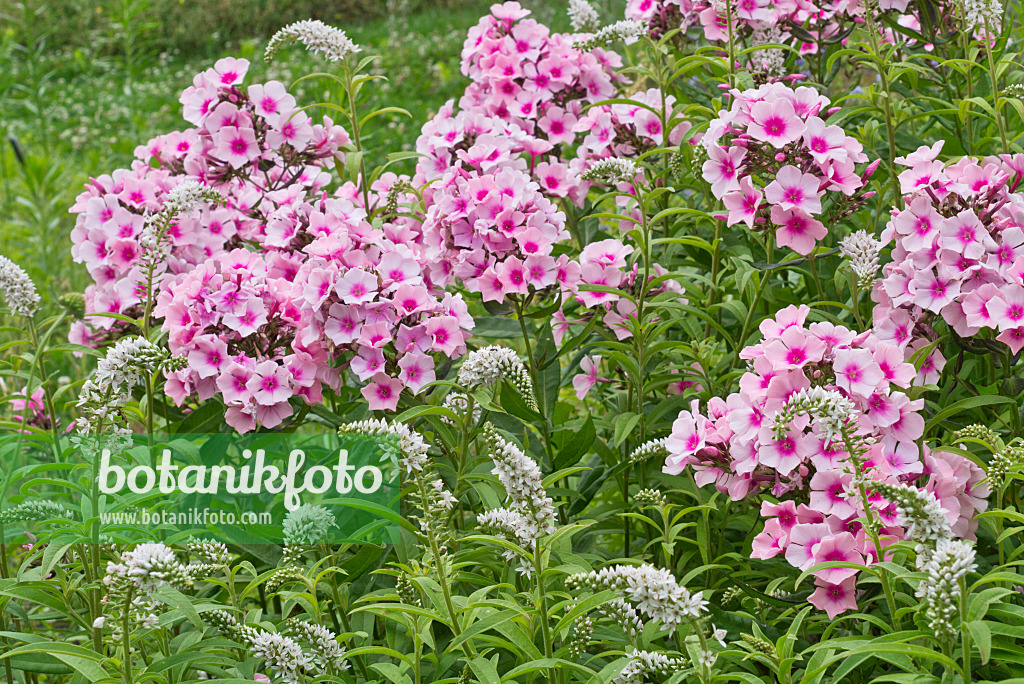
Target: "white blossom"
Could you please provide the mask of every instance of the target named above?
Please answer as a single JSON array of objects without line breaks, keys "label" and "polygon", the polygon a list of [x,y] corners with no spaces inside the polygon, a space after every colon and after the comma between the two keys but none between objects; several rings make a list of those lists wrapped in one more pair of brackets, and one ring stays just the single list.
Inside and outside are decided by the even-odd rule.
[{"label": "white blossom", "polygon": [[566,580],[570,587],[584,587],[594,591],[610,589],[632,602],[644,614],[653,619],[659,620],[671,633],[686,619],[697,619],[705,612],[708,601],[704,599],[701,592],[693,593],[679,584],[668,570],[645,564],[638,566],[617,565],[604,568],[600,571],[569,576]]},{"label": "white blossom", "polygon": [[638,170],[635,161],[625,158],[610,157],[593,162],[581,175],[582,179],[588,181],[605,181],[610,183],[629,182],[634,181]]},{"label": "white blossom", "polygon": [[963,20],[968,29],[982,29],[987,28],[996,32],[1000,29],[1004,12],[1003,6],[1000,0],[961,0],[962,6]]},{"label": "white blossom", "polygon": [[224,203],[224,199],[220,193],[213,188],[191,178],[182,180],[168,192],[164,200],[162,212],[167,215],[180,216],[190,214],[197,210],[212,204],[215,205]]},{"label": "white blossom", "polygon": [[524,399],[530,408],[537,409],[532,380],[523,362],[517,354],[509,348],[493,345],[469,352],[463,361],[457,377],[458,383],[468,389],[487,388],[503,380],[515,389]]},{"label": "white blossom", "polygon": [[339,428],[339,434],[394,435],[398,437],[401,456],[401,464],[407,473],[422,471],[427,459],[428,447],[420,434],[410,428],[406,424],[399,422],[389,423],[385,418],[379,419],[369,419],[344,425]]},{"label": "white blossom", "polygon": [[641,36],[647,34],[647,25],[640,21],[625,19],[599,29],[592,37],[575,40],[573,44],[574,49],[587,50],[607,45],[613,42],[622,41],[627,45],[633,43]]},{"label": "white blossom", "polygon": [[858,230],[842,240],[840,244],[840,252],[845,258],[849,259],[851,268],[858,279],[858,288],[867,289],[875,277],[878,268],[879,252],[882,246],[881,242],[865,230]]},{"label": "white blossom", "polygon": [[350,39],[343,30],[332,27],[318,20],[302,20],[289,25],[279,30],[268,43],[264,56],[266,62],[272,62],[276,55],[284,46],[298,41],[302,43],[308,51],[321,54],[330,62],[342,61],[347,55],[360,52],[361,48]]},{"label": "white blossom", "polygon": [[33,282],[22,268],[6,257],[0,255],[0,291],[13,314],[29,317],[33,316],[38,310],[40,305],[40,297]]},{"label": "white blossom", "polygon": [[622,628],[626,636],[632,639],[643,632],[644,624],[637,611],[634,607],[623,599],[618,597],[596,609],[599,614],[609,619]]},{"label": "white blossom", "polygon": [[295,684],[301,672],[311,668],[311,664],[299,645],[295,640],[281,634],[261,631],[250,644],[252,652],[263,659],[264,665],[286,684]]},{"label": "white blossom", "polygon": [[775,414],[773,428],[777,439],[783,440],[795,419],[803,415],[809,415],[815,424],[821,431],[824,438],[826,447],[843,438],[843,431],[855,423],[857,410],[852,401],[836,390],[830,390],[815,386],[803,389],[791,395],[782,409]]},{"label": "white blossom", "polygon": [[347,670],[348,666],[344,659],[345,649],[338,644],[336,635],[330,630],[323,626],[296,619],[290,619],[288,623],[290,631],[309,645],[310,654],[307,659],[313,672],[317,674],[327,674],[331,671]]},{"label": "white blossom", "polygon": [[[553,501],[547,494],[542,484],[543,476],[536,462],[515,445],[504,439],[489,422],[484,427],[484,432],[495,467],[492,471],[506,490],[508,503],[506,507],[488,511],[478,517],[478,524],[509,540],[513,540],[528,550],[534,550],[537,540],[544,535],[553,533],[556,528]],[[518,571],[528,576],[534,571],[533,564],[524,556],[520,555]],[[502,553],[506,559],[512,560],[518,555],[514,551],[507,549]]]},{"label": "white blossom", "polygon": [[[470,402],[469,398],[465,393],[459,392],[451,392],[445,398],[442,404],[443,407],[448,409],[460,417],[465,417],[469,409]],[[482,408],[478,405],[474,404],[471,419],[471,423],[476,423],[480,418],[482,414]],[[454,421],[450,418],[446,416],[442,416],[442,420],[449,425],[453,425]]]},{"label": "white blossom", "polygon": [[489,447],[494,465],[492,472],[506,490],[511,509],[522,514],[526,521],[526,528],[523,532],[528,538],[535,539],[555,531],[555,513],[552,499],[548,495],[542,484],[543,474],[535,461],[526,455],[519,447],[504,438],[488,423],[484,428],[484,435]]},{"label": "white blossom", "polygon": [[661,438],[646,442],[637,447],[629,456],[629,461],[632,463],[644,462],[654,457],[667,455],[667,438]]},{"label": "white blossom", "polygon": [[922,546],[932,547],[938,541],[951,538],[953,534],[945,510],[933,492],[911,485],[899,483],[897,484],[867,479],[863,484],[867,487],[883,497],[896,507],[896,524],[906,528],[904,537],[909,541],[913,541]]},{"label": "white blossom", "polygon": [[190,567],[182,564],[170,548],[160,543],[138,544],[134,549],[122,553],[118,562],[108,562],[103,580],[107,592],[101,601],[109,614],[113,638],[119,639],[126,619],[134,630],[154,628],[158,622],[158,614],[166,609],[165,603],[154,596],[154,592],[162,587],[168,586],[178,589],[187,589],[193,582]]},{"label": "white blossom", "polygon": [[917,562],[918,570],[926,574],[917,589],[916,596],[921,599],[929,626],[938,637],[945,641],[952,641],[959,636],[960,626],[956,619],[959,609],[959,600],[961,593],[960,581],[967,573],[976,569],[975,552],[972,546],[960,540],[950,539],[942,539],[937,542],[934,550],[919,554]]},{"label": "white blossom", "polygon": [[634,648],[628,655],[629,661],[616,677],[611,680],[613,684],[642,684],[646,677],[660,676],[667,677],[673,673],[688,666],[687,658],[679,657],[670,657],[663,654]]},{"label": "white blossom", "polygon": [[168,585],[179,587],[191,585],[192,580],[185,566],[179,562],[173,550],[161,543],[138,544],[133,550],[122,553],[119,563],[108,562],[104,584],[111,586],[123,580],[133,583],[139,591],[149,594],[162,586]]},{"label": "white blossom", "polygon": [[569,0],[568,14],[572,30],[576,32],[587,32],[595,30],[599,23],[599,15],[597,11],[588,0]]},{"label": "white blossom", "polygon": [[457,500],[446,487],[444,481],[440,479],[436,479],[430,483],[438,496],[437,505],[445,510],[449,510],[453,507]]},{"label": "white blossom", "polygon": [[212,540],[196,540],[188,543],[186,548],[192,554],[211,564],[221,566],[227,565],[231,558],[231,556],[227,548],[223,543]]},{"label": "white blossom", "polygon": [[78,406],[84,417],[76,422],[80,434],[85,435],[95,434],[101,424],[129,400],[132,388],[141,383],[144,376],[153,373],[168,362],[168,353],[141,337],[123,339],[107,350],[105,357],[99,361],[93,375],[80,388]]},{"label": "white blossom", "polygon": [[[779,76],[785,74],[785,64],[786,52],[779,48],[764,48],[752,53],[751,58],[754,62],[753,66],[770,76]],[[786,34],[779,26],[772,24],[761,24],[755,28],[750,39],[752,46],[760,46],[776,44],[784,44],[788,42]]]},{"label": "white blossom", "polygon": [[1003,94],[1005,97],[1014,98],[1020,100],[1024,100],[1024,83],[1015,83],[1006,85],[1003,89]]}]

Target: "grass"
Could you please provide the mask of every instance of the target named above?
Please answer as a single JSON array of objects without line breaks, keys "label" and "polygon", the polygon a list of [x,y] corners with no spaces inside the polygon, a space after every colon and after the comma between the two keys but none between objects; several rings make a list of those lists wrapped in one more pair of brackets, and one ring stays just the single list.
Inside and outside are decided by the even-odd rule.
[{"label": "grass", "polygon": [[[131,33],[145,29],[126,21],[111,24],[109,35],[97,37],[96,48],[54,49],[45,36],[29,36],[35,25],[46,25],[45,13],[21,18],[22,25],[0,31],[0,131],[5,139],[0,146],[0,252],[24,266],[51,301],[62,292],[82,290],[89,282],[87,272],[71,260],[69,235],[75,220],[67,211],[87,179],[131,165],[134,149],[154,136],[189,126],[180,116],[179,93],[191,83],[193,75],[213,65],[219,56],[241,56],[253,62],[246,83],[277,79],[291,86],[297,78],[325,67],[296,46],[287,50],[271,65],[264,65],[261,52],[268,36],[257,36],[224,46],[213,54],[147,53]],[[384,116],[371,132],[368,145],[379,161],[389,152],[412,149],[421,126],[447,100],[459,97],[467,82],[459,70],[459,56],[466,33],[490,7],[490,0],[464,0],[454,9],[427,9],[344,27],[366,53],[380,56],[375,69],[388,79],[368,88],[362,107],[399,106],[409,111],[412,117]],[[536,1],[523,3],[556,30],[568,30],[563,2]],[[304,81],[292,90],[301,104],[325,100],[324,81]],[[111,52],[111,46],[122,46],[121,52]]]}]

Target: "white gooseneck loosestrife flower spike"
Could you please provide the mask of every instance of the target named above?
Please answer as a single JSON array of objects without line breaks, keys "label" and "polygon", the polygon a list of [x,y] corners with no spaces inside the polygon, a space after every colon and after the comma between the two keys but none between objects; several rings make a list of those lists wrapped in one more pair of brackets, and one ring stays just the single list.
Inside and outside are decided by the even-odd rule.
[{"label": "white gooseneck loosestrife flower spike", "polygon": [[502,380],[506,382],[518,392],[530,408],[536,410],[537,406],[531,377],[520,357],[510,348],[493,345],[469,352],[463,361],[457,377],[459,384],[468,389],[486,388]]},{"label": "white gooseneck loosestrife flower spike", "polygon": [[703,598],[702,592],[692,593],[686,588],[680,585],[668,570],[646,564],[639,566],[618,565],[606,567],[599,571],[568,576],[566,582],[571,587],[582,587],[594,591],[611,589],[630,601],[644,614],[659,621],[672,633],[686,619],[697,619],[705,612],[708,601]]},{"label": "white gooseneck loosestrife flower spike", "polygon": [[610,183],[631,182],[635,179],[637,172],[637,166],[634,160],[623,158],[605,158],[592,163],[589,168],[582,172],[581,179],[588,181],[605,181]]},{"label": "white gooseneck loosestrife flower spike", "polygon": [[40,303],[40,297],[33,282],[22,268],[6,257],[0,255],[0,291],[12,312],[17,315],[31,317],[38,311]]},{"label": "white gooseneck loosestrife flower spike", "polygon": [[281,29],[272,37],[267,46],[264,57],[267,63],[272,62],[278,52],[285,46],[297,41],[302,43],[308,51],[321,54],[330,62],[341,62],[347,55],[360,52],[361,48],[350,39],[343,30],[332,27],[318,20],[303,20],[289,25]]},{"label": "white gooseneck loosestrife flower spike", "polygon": [[788,400],[783,408],[775,414],[773,428],[779,440],[785,439],[788,430],[795,419],[802,415],[809,415],[822,432],[827,446],[842,438],[843,430],[855,423],[857,410],[853,402],[835,390],[830,390],[819,387],[811,387],[796,392]]},{"label": "white gooseneck loosestrife flower spike", "polygon": [[409,473],[422,470],[427,461],[428,446],[419,433],[411,429],[405,423],[397,422],[388,423],[385,418],[379,419],[369,419],[348,424],[339,427],[339,433],[346,434],[385,435],[395,435],[399,438],[401,455],[401,466]]},{"label": "white gooseneck loosestrife flower spike", "polygon": [[865,479],[864,484],[869,488],[896,506],[896,523],[906,529],[905,538],[922,546],[931,546],[941,540],[952,538],[953,534],[945,510],[933,492],[910,485]]},{"label": "white gooseneck loosestrife flower spike", "polygon": [[570,0],[567,13],[570,19],[570,23],[571,27],[574,32],[588,32],[596,30],[600,20],[598,12],[588,0]]},{"label": "white gooseneck loosestrife flower spike", "polygon": [[918,569],[926,574],[917,589],[916,596],[922,600],[929,625],[938,637],[946,641],[953,641],[959,637],[960,626],[955,620],[958,613],[961,593],[960,580],[968,573],[976,568],[974,548],[965,542],[953,539],[943,539],[938,542],[934,550],[918,555]]},{"label": "white gooseneck loosestrife flower spike", "polygon": [[621,41],[628,45],[636,41],[639,37],[647,34],[647,26],[641,21],[625,19],[604,27],[599,30],[591,37],[575,41],[573,47],[580,50],[588,50],[607,45],[613,42]]},{"label": "white gooseneck loosestrife flower spike", "polygon": [[880,241],[866,231],[860,229],[842,240],[840,244],[840,252],[845,258],[849,259],[851,268],[858,279],[858,287],[865,290],[874,279],[878,268],[879,254],[882,245]]}]

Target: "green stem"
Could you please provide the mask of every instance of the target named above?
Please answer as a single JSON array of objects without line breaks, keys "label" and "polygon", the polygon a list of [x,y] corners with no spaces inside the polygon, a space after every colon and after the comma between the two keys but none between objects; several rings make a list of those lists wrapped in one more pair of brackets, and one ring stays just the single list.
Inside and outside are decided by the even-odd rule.
[{"label": "green stem", "polygon": [[[718,293],[718,277],[720,265],[720,245],[722,228],[724,221],[715,220],[715,227],[714,247],[712,255],[712,259],[711,280],[709,290],[707,305],[707,310],[709,317],[713,306],[716,302]],[[710,337],[711,333],[711,322],[707,321],[705,328],[705,337]]]},{"label": "green stem", "polygon": [[[864,481],[858,478],[856,483],[865,517],[865,524],[875,549],[878,562],[884,561],[884,549],[878,531],[877,522],[874,517]],[[887,572],[883,570],[878,576],[883,588],[893,626],[896,631],[901,630],[901,620],[897,612],[895,597]],[[842,433],[844,444],[856,471],[855,475],[860,472],[861,466],[858,460],[857,453],[852,444],[848,430],[844,429]]]},{"label": "green stem", "polygon": [[888,163],[893,194],[893,202],[899,210],[903,210],[903,200],[898,177],[895,166],[897,151],[895,139],[895,126],[892,108],[892,94],[886,60],[882,55],[879,46],[878,33],[873,16],[876,5],[872,4],[867,9],[865,13],[867,19],[869,40],[872,50],[872,57],[875,63],[877,72],[880,78],[884,99],[883,112],[886,126],[889,155]]},{"label": "green stem", "polygon": [[[440,547],[432,524],[427,524],[427,538],[433,558],[439,586],[442,590],[443,600],[451,622],[451,628],[456,639],[461,635],[462,631],[459,619],[453,604],[449,580],[445,566],[444,558],[440,551]],[[429,502],[429,497],[426,491],[424,482],[422,477],[417,477],[416,481],[420,492],[421,502]],[[464,640],[461,645],[463,651],[467,658],[471,658],[474,654],[470,644],[470,640]],[[424,515],[429,519],[430,511],[423,511]]]},{"label": "green stem", "polygon": [[970,632],[967,628],[968,604],[967,606],[968,596],[966,577],[959,579],[960,586],[961,643],[963,666],[963,678],[965,682],[972,682],[971,643]]},{"label": "green stem", "polygon": [[356,106],[354,82],[354,73],[346,67],[345,71],[346,79],[346,87],[349,109],[349,118],[351,123],[353,143],[359,153],[360,176],[359,183],[363,196],[365,211],[370,212],[369,193],[365,162],[365,157],[361,143],[360,125],[356,113]]},{"label": "green stem", "polygon": [[[539,539],[535,544],[534,560],[537,577],[538,601],[545,657],[549,660],[553,658],[553,646],[550,631],[549,618],[547,610],[544,577],[544,571],[546,564],[544,560],[544,549]],[[549,682],[556,682],[556,671],[553,666],[549,671]]]},{"label": "green stem", "polygon": [[999,87],[997,73],[993,53],[992,46],[988,44],[988,35],[991,35],[989,23],[989,19],[986,15],[985,21],[986,39],[985,51],[987,56],[988,69],[992,88],[994,111],[994,115],[1000,136],[1003,154],[1009,154],[1010,150],[1007,139],[1005,125],[1001,113]]},{"label": "green stem", "polygon": [[[10,658],[4,658],[4,665],[6,684],[14,684],[13,671]],[[6,600],[1,608],[0,606],[0,629],[7,632],[6,605]],[[3,641],[6,646],[8,641],[5,637]]]},{"label": "green stem", "polygon": [[[744,321],[739,338],[737,338],[736,343],[740,348],[744,344],[749,333],[755,311],[759,305],[769,278],[769,271],[763,271],[759,273],[759,282],[754,299],[749,306]],[[774,249],[773,240],[773,236],[770,232],[766,234],[766,242],[765,246],[767,263],[772,263]],[[729,371],[731,372],[740,358],[736,353],[730,363]]]},{"label": "green stem", "polygon": [[130,591],[123,606],[124,611],[121,625],[123,654],[122,665],[122,674],[126,684],[132,684],[132,669],[130,645],[130,632],[131,600],[133,592]]},{"label": "green stem", "polygon": [[[57,416],[50,387],[44,359],[44,351],[40,346],[40,341],[33,317],[28,317],[27,321],[31,341],[36,354],[40,377],[40,383],[44,393],[44,408],[50,420],[51,438],[54,451],[55,462],[59,463],[61,459],[60,436],[57,420]],[[28,415],[29,387],[26,383],[25,408],[23,412],[25,419]]]}]

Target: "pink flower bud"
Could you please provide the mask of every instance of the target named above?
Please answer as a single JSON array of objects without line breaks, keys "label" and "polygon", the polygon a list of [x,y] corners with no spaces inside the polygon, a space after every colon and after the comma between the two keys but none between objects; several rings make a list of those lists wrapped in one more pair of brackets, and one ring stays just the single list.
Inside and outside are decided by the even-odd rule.
[{"label": "pink flower bud", "polygon": [[783,162],[786,160],[786,156],[784,153],[780,152],[775,155],[775,160],[779,162]]},{"label": "pink flower bud", "polygon": [[880,164],[881,159],[877,159],[870,163],[863,173],[861,178],[862,182],[866,182],[874,173],[877,169]]}]

